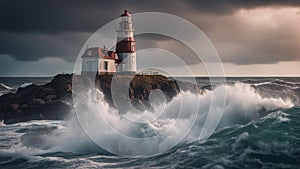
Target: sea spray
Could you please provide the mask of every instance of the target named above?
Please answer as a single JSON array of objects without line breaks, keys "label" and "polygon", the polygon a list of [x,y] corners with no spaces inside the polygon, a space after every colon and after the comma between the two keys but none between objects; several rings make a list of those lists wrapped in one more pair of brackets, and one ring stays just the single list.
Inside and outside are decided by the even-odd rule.
[{"label": "sea spray", "polygon": [[[148,110],[140,114],[131,114],[131,112],[126,112],[136,119],[142,118],[145,122],[148,118],[150,123],[144,124],[134,124],[121,116],[116,109],[112,108],[105,101],[101,92],[98,90],[96,95],[89,94],[90,98],[85,98],[79,102],[74,102],[75,106],[81,107],[75,110],[82,110],[81,115],[86,117],[84,123],[91,125],[90,131],[82,129],[76,117],[72,117],[65,121],[34,121],[12,125],[2,126],[3,130],[10,128],[9,133],[4,132],[8,135],[13,132],[17,132],[10,137],[16,137],[15,142],[0,151],[5,156],[14,156],[18,153],[18,158],[26,157],[28,159],[39,160],[35,156],[46,153],[57,152],[90,153],[110,154],[108,150],[113,149],[113,153],[118,152],[129,155],[145,152],[149,154],[159,152],[159,150],[167,150],[178,143],[178,139],[182,142],[198,140],[210,107],[213,92],[217,92],[221,88],[225,88],[227,100],[224,113],[219,125],[219,129],[249,122],[253,119],[253,114],[255,114],[263,107],[271,111],[280,108],[287,108],[294,105],[289,101],[286,101],[280,98],[265,98],[258,94],[255,89],[249,85],[241,83],[237,83],[232,85],[221,85],[211,91],[206,91],[203,95],[195,94],[188,92],[182,92],[171,101],[165,105],[158,105],[163,107],[152,111]],[[120,140],[111,129],[113,129],[124,135],[139,138],[136,144],[128,144],[127,140]],[[187,104],[183,107],[181,115],[178,115],[182,96]],[[49,128],[49,126],[54,126],[54,128],[41,130],[36,134],[38,128]],[[105,120],[94,118],[96,115],[105,116]],[[197,119],[191,112],[199,110]],[[199,101],[199,109],[195,104],[195,100]],[[89,136],[92,134],[96,135],[92,140]],[[21,138],[22,136],[27,138],[26,143]],[[112,124],[115,128],[106,128]],[[44,142],[37,142],[41,137]],[[160,109],[165,111],[161,114]],[[152,121],[159,116],[158,120]]]},{"label": "sea spray", "polygon": [[[252,120],[260,117],[259,112],[262,108],[267,111],[271,111],[280,108],[286,108],[294,105],[288,100],[286,101],[279,98],[265,98],[261,96],[249,85],[241,83],[237,83],[233,85],[221,85],[211,91],[206,91],[203,95],[195,94],[188,92],[182,92],[165,105],[165,108],[154,109],[145,111],[139,114],[133,113],[129,111],[121,115],[117,110],[111,107],[105,101],[101,92],[97,90],[88,92],[95,92],[94,94],[80,95],[85,97],[78,100],[74,104],[80,122],[87,135],[98,145],[102,148],[115,154],[130,156],[152,155],[164,152],[180,143],[181,141],[189,139],[190,140],[201,139],[207,135],[205,132],[210,130],[210,125],[217,125],[221,128],[237,124],[244,124]],[[211,102],[213,98],[216,104],[219,98],[214,96],[218,96],[218,92],[225,90],[227,99],[222,119],[219,124],[218,121],[214,121],[213,117],[207,122],[207,115],[211,108]],[[136,120],[141,120],[145,123],[134,123],[126,118],[123,118],[124,114],[128,117],[132,117]],[[216,105],[211,109],[215,110],[222,109],[222,104]],[[156,110],[164,110],[163,113]],[[159,107],[160,105],[153,105]]]},{"label": "sea spray", "polygon": [[[116,156],[102,149],[87,136],[80,125],[76,116],[72,116],[64,121],[47,120],[31,121],[22,123],[10,124],[0,127],[0,168],[102,168],[192,168],[300,168],[300,154],[299,129],[300,111],[299,106],[289,107],[293,105],[299,105],[299,89],[293,89],[276,85],[272,83],[256,86],[252,84],[268,81],[273,81],[275,78],[230,78],[228,85],[214,86],[212,90],[208,90],[202,95],[197,95],[187,92],[183,92],[176,98],[180,100],[181,95],[192,96],[187,100],[193,104],[198,97],[200,103],[198,116],[191,131],[183,141],[171,150],[154,157],[138,159]],[[199,132],[203,130],[202,124],[206,119],[206,113],[201,113],[209,110],[213,93],[217,94],[221,87],[225,89],[227,99],[222,119],[217,129],[209,139],[203,142],[198,142]],[[132,114],[125,117],[138,122],[141,117],[152,122],[156,121],[157,117],[165,116],[170,119],[177,119],[177,114],[166,110],[166,106],[170,106],[177,112],[178,104],[174,101],[159,106],[153,102],[153,108],[158,109],[145,111],[144,115]],[[151,136],[161,132],[152,132],[154,127],[161,125],[158,123],[150,127],[146,126],[123,126],[133,136],[138,133],[143,133],[138,137]],[[299,78],[279,78],[285,81],[292,82],[299,87]],[[262,118],[258,115],[263,109],[260,107],[265,107],[266,116]],[[107,111],[116,111],[116,116],[120,118],[118,111],[108,106]],[[15,89],[20,86],[23,82],[15,85],[4,82]],[[205,85],[210,82],[200,78],[199,83]],[[97,99],[91,99],[94,105],[96,101],[106,103],[98,97]],[[117,138],[110,137],[111,142],[118,142]],[[162,114],[150,114],[157,111],[162,111]],[[88,100],[84,99],[82,104],[87,104]],[[251,84],[235,83],[239,81]],[[183,113],[187,118],[188,114]],[[284,85],[293,85],[288,83]]]}]

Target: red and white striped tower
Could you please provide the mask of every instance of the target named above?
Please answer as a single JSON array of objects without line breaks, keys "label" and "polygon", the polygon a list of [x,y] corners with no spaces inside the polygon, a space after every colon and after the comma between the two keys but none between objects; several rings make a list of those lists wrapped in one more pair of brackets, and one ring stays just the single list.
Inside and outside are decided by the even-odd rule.
[{"label": "red and white striped tower", "polygon": [[135,73],[137,69],[136,62],[136,50],[134,36],[133,37],[134,28],[132,25],[132,21],[131,16],[128,12],[126,9],[123,14],[120,17],[119,25],[116,30],[117,34],[116,54],[117,52],[119,59],[123,62],[119,64],[118,69],[119,72],[130,72]]}]

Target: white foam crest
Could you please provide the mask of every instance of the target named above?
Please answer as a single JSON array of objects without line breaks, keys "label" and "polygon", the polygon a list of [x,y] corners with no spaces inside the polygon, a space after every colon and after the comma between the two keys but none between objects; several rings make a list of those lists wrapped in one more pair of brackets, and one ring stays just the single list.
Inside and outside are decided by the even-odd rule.
[{"label": "white foam crest", "polygon": [[[240,83],[236,83],[233,85],[224,85],[219,87],[225,87],[226,93],[226,101],[225,110],[223,114],[223,117],[221,121],[220,126],[226,126],[231,125],[243,120],[256,119],[262,116],[260,113],[266,113],[274,111],[281,108],[288,108],[293,106],[292,101],[288,100],[284,100],[281,98],[263,97],[253,88],[248,84]],[[264,112],[260,111],[264,110]]]},{"label": "white foam crest", "polygon": [[[84,128],[85,132],[83,131],[76,118],[71,118],[65,123],[44,121],[18,124],[21,128],[29,127],[29,124],[62,126],[45,136],[47,140],[47,144],[52,146],[47,151],[55,152],[59,151],[70,152],[105,152],[93,143],[85,133],[95,142],[100,144],[102,148],[123,154],[138,154],[142,153],[150,154],[171,148],[181,139],[192,140],[198,139],[208,112],[213,98],[216,103],[212,110],[216,110],[221,109],[222,104],[217,104],[220,99],[217,93],[226,88],[226,95],[227,99],[222,119],[219,127],[224,127],[240,123],[240,119],[248,118],[250,120],[255,116],[260,109],[265,108],[267,112],[280,108],[292,107],[293,105],[290,101],[279,98],[265,98],[258,94],[249,84],[237,83],[233,85],[222,85],[217,87],[211,91],[206,91],[203,95],[195,94],[188,92],[182,92],[166,104],[166,109],[161,108],[145,111],[140,114],[126,113],[137,119],[142,118],[146,123],[135,124],[121,116],[116,109],[112,108],[104,100],[103,95],[100,91],[96,97],[83,98],[74,103],[78,116],[81,120],[82,125],[89,126]],[[120,135],[130,138],[138,138],[130,142],[130,139],[120,139]],[[198,111],[198,118],[195,117],[194,111]],[[210,123],[216,123],[212,117]],[[157,120],[153,121],[153,117],[159,117]],[[211,111],[212,114],[218,111]],[[29,151],[36,151],[34,148]],[[162,113],[158,111],[166,110]]]},{"label": "white foam crest", "polygon": [[4,120],[1,120],[0,123],[0,127],[3,126],[7,125],[6,124],[5,125]]},{"label": "white foam crest", "polygon": [[254,88],[247,84],[239,83],[237,83],[232,86],[222,86],[226,88],[227,98],[227,102],[226,109],[230,109],[227,111],[241,111],[253,113],[253,110],[257,110],[262,107],[267,108],[265,109],[270,110],[278,108],[283,108],[292,107],[293,103],[289,100],[284,100],[281,98],[267,98],[263,97],[256,92]]},{"label": "white foam crest", "polygon": [[[294,105],[288,100],[284,100],[280,98],[265,98],[258,94],[249,84],[237,83],[233,85],[222,85],[216,88],[212,91],[206,91],[204,95],[199,95],[188,92],[182,92],[166,105],[166,109],[156,121],[151,121],[156,117],[159,112],[154,109],[153,111],[146,111],[139,114],[133,114],[131,111],[126,114],[135,119],[142,119],[145,123],[148,119],[148,123],[140,124],[134,124],[118,114],[118,111],[111,107],[104,101],[102,92],[98,95],[98,99],[95,103],[92,98],[84,99],[84,103],[77,103],[76,111],[81,111],[78,115],[88,135],[92,136],[92,140],[102,147],[108,150],[113,150],[114,152],[139,154],[141,152],[146,152],[150,154],[155,151],[168,149],[189,132],[188,139],[197,139],[199,135],[210,108],[211,102],[213,98],[216,104],[212,109],[212,114],[221,108],[221,98],[218,97],[218,93],[224,89],[226,90],[227,101],[225,106],[225,110],[221,122],[220,127],[229,126],[238,123],[239,118],[250,120],[254,118],[258,118],[258,112],[263,108],[267,111],[271,111],[280,108],[292,107]],[[121,139],[120,135],[132,138],[145,138],[152,137],[152,139],[139,139],[135,140],[125,139]],[[195,111],[199,111],[199,116],[197,119],[193,113]],[[215,123],[213,117],[209,123]],[[191,126],[196,119],[196,126]],[[199,102],[199,110],[196,108]],[[182,112],[179,111],[181,108]]]},{"label": "white foam crest", "polygon": [[34,84],[32,83],[22,83],[24,84],[20,85],[20,88],[24,88],[28,86]]},{"label": "white foam crest", "polygon": [[12,145],[12,147],[8,149],[4,149],[0,150],[0,156],[5,157],[10,157],[9,161],[5,161],[2,163],[7,163],[7,162],[15,160],[20,158],[21,159],[25,159],[31,161],[38,161],[43,159],[44,158],[37,155],[42,154],[49,152],[51,151],[47,150],[43,150],[33,147],[23,146],[22,143],[18,143],[20,144]]},{"label": "white foam crest", "polygon": [[2,83],[0,83],[0,86],[7,90],[12,90],[14,89]]},{"label": "white foam crest", "polygon": [[52,125],[60,126],[62,121],[56,120],[33,120],[31,121],[23,122],[12,124],[7,125],[9,126],[13,126],[17,127],[28,128],[33,125],[42,126],[40,125],[49,126],[54,126]]},{"label": "white foam crest", "polygon": [[283,122],[288,122],[291,120],[287,117],[289,116],[288,114],[281,111],[278,111],[274,112],[270,114],[265,117],[264,118],[264,119],[268,119],[273,118],[271,119],[276,119],[275,123],[276,122],[280,123]]},{"label": "white foam crest", "polygon": [[299,88],[300,83],[287,81],[279,79],[275,79],[275,80],[264,82],[256,83],[251,85],[257,86],[268,85],[274,85],[278,86],[283,87],[294,90]]},{"label": "white foam crest", "polygon": [[[133,123],[119,115],[117,110],[110,107],[107,103],[103,101],[103,94],[100,93],[98,102],[93,102],[92,99],[88,99],[88,103],[81,104],[77,105],[76,110],[79,111],[83,111],[77,114],[88,135],[90,136],[92,140],[99,144],[106,149],[115,152],[124,153],[128,152],[137,155],[143,152],[151,154],[154,152],[159,152],[160,149],[166,149],[166,150],[176,143],[176,141],[180,140],[180,137],[184,136],[184,132],[188,131],[192,126],[190,125],[191,117],[187,106],[192,106],[193,104],[183,106],[184,112],[180,113],[178,107],[181,101],[180,97],[184,97],[187,93],[182,94],[176,97],[167,105],[166,112],[172,112],[162,115],[157,121],[146,123]],[[151,120],[161,112],[155,112],[155,108],[153,113],[146,111],[140,114],[134,114],[135,118],[140,118],[144,121]],[[132,116],[132,112],[126,112]],[[178,114],[182,118],[177,119]],[[195,109],[195,106],[190,108]],[[191,93],[187,94],[191,96]]]}]

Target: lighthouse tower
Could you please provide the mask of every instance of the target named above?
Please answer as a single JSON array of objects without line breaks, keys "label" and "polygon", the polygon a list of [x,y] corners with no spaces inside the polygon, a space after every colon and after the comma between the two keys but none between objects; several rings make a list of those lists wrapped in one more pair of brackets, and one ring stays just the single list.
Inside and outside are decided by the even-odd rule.
[{"label": "lighthouse tower", "polygon": [[117,38],[116,51],[121,62],[118,66],[118,71],[120,72],[135,73],[137,69],[136,62],[136,50],[134,36],[133,37],[134,28],[132,25],[132,21],[131,16],[126,9],[122,15],[120,15],[120,19],[119,24],[116,30],[117,34]]}]

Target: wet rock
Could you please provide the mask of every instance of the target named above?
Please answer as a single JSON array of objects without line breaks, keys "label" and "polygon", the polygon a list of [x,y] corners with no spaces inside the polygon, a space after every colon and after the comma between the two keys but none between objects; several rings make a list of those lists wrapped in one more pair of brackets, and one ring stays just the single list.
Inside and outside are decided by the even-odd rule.
[{"label": "wet rock", "polygon": [[47,97],[46,95],[46,100],[49,101],[56,100],[54,99],[58,96],[54,95],[48,95]]},{"label": "wet rock", "polygon": [[[52,81],[44,85],[38,85],[32,84],[23,88],[19,88],[16,93],[10,93],[0,96],[0,120],[3,119],[6,124],[29,121],[30,120],[61,120],[70,114],[72,106],[72,90],[74,90],[72,84],[72,78],[77,89],[85,91],[90,86],[95,86],[102,91],[106,100],[111,106],[114,106],[113,96],[125,101],[128,101],[139,110],[145,110],[151,108],[151,104],[149,102],[149,96],[152,90],[160,90],[166,96],[166,100],[169,101],[174,97],[179,94],[180,90],[189,90],[193,92],[201,94],[202,90],[196,85],[185,82],[180,82],[173,80],[161,75],[137,75],[133,77],[126,75],[102,75],[95,77],[89,77],[77,76],[70,74],[61,74],[55,76]],[[112,80],[114,81],[115,87],[112,92]],[[178,84],[178,83],[180,83],[180,88]],[[126,109],[121,111],[126,111]]]},{"label": "wet rock", "polygon": [[15,111],[19,109],[20,105],[18,103],[14,103],[10,105],[11,109]]},{"label": "wet rock", "polygon": [[56,75],[52,81],[44,85],[38,85],[32,84],[27,86],[23,88],[19,88],[16,93],[10,93],[0,96],[0,119],[3,120],[7,124],[29,121],[30,120],[61,120],[69,114],[71,107],[68,103],[72,101],[70,87],[72,83],[72,74]]},{"label": "wet rock", "polygon": [[46,102],[44,100],[40,99],[32,99],[34,100],[30,103],[33,105],[44,105]]}]

